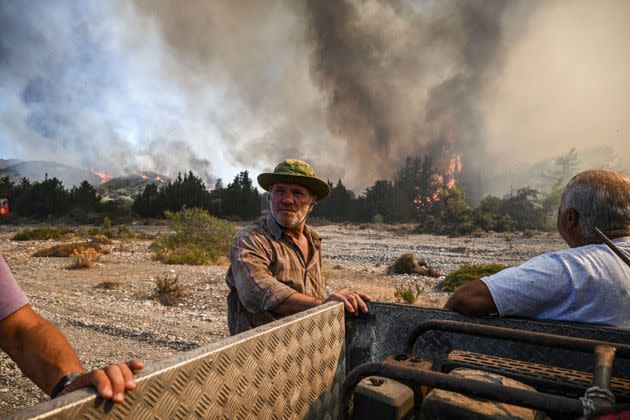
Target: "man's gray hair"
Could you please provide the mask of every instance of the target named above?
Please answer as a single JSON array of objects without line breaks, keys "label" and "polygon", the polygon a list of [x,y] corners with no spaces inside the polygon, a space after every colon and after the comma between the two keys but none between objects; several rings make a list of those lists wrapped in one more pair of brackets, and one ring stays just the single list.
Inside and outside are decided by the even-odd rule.
[{"label": "man's gray hair", "polygon": [[575,209],[579,216],[579,222],[582,232],[586,239],[593,240],[599,237],[594,230],[595,226],[605,232],[630,230],[630,177],[624,174],[609,170],[589,170],[580,173],[573,177],[568,183],[563,194],[560,207],[562,211],[571,208]]}]

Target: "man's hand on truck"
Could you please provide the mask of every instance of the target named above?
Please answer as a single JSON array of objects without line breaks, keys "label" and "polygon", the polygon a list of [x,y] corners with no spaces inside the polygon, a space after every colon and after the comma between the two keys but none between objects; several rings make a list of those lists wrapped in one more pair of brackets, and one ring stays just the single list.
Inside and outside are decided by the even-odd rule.
[{"label": "man's hand on truck", "polygon": [[369,302],[372,300],[370,296],[366,294],[359,292],[354,292],[349,289],[342,289],[331,294],[324,302],[336,301],[344,303],[345,307],[348,312],[353,314],[358,315],[359,311],[364,312],[368,312],[367,306],[365,302]]}]

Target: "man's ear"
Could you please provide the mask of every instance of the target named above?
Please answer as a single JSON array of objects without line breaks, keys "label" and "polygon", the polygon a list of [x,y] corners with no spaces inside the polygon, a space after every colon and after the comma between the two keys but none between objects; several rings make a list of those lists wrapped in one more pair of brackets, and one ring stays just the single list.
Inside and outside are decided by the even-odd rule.
[{"label": "man's ear", "polygon": [[314,197],[310,205],[310,207],[308,213],[309,214],[311,213],[314,208],[317,203],[317,201]]}]

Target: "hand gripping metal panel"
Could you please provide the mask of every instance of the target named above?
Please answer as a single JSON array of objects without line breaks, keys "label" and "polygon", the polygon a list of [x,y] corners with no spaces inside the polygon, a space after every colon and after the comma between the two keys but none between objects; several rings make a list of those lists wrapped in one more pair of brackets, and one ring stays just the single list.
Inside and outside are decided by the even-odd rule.
[{"label": "hand gripping metal panel", "polygon": [[94,419],[99,418],[184,419],[193,418],[216,419],[294,419],[299,418],[332,419],[337,417],[340,387],[345,377],[345,334],[343,305],[331,303],[283,319],[196,350],[181,354],[150,366],[138,375],[136,390],[128,394],[124,403],[116,405],[97,399],[93,391],[81,390],[17,413],[9,417],[15,419],[31,418],[46,419]]}]

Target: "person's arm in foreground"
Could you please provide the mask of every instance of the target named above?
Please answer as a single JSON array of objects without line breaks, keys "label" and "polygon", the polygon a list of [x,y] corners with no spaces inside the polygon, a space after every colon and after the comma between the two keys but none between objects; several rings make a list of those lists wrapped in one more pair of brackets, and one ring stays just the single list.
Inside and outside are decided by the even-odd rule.
[{"label": "person's arm in foreground", "polygon": [[57,383],[66,375],[72,372],[82,373],[70,385],[61,390],[60,395],[88,386],[94,386],[100,397],[118,402],[123,401],[125,392],[136,387],[132,372],[144,368],[143,362],[133,360],[126,363],[114,364],[102,369],[97,369],[86,373],[76,354],[64,336],[56,327],[33,311],[30,305],[25,305],[0,322],[0,346],[18,365],[24,374],[50,396]]},{"label": "person's arm in foreground", "polygon": [[326,302],[335,301],[342,302],[348,312],[356,314],[360,311],[367,313],[368,309],[365,302],[370,302],[371,298],[366,294],[358,292],[353,292],[347,289],[343,289],[335,292],[325,299],[321,299],[308,295],[297,292],[293,293],[275,308],[273,312],[284,315],[296,313],[317,306]]},{"label": "person's arm in foreground", "polygon": [[497,308],[490,292],[488,288],[484,282],[480,280],[473,280],[459,287],[451,296],[445,305],[445,308],[470,316],[482,316],[497,313]]}]

